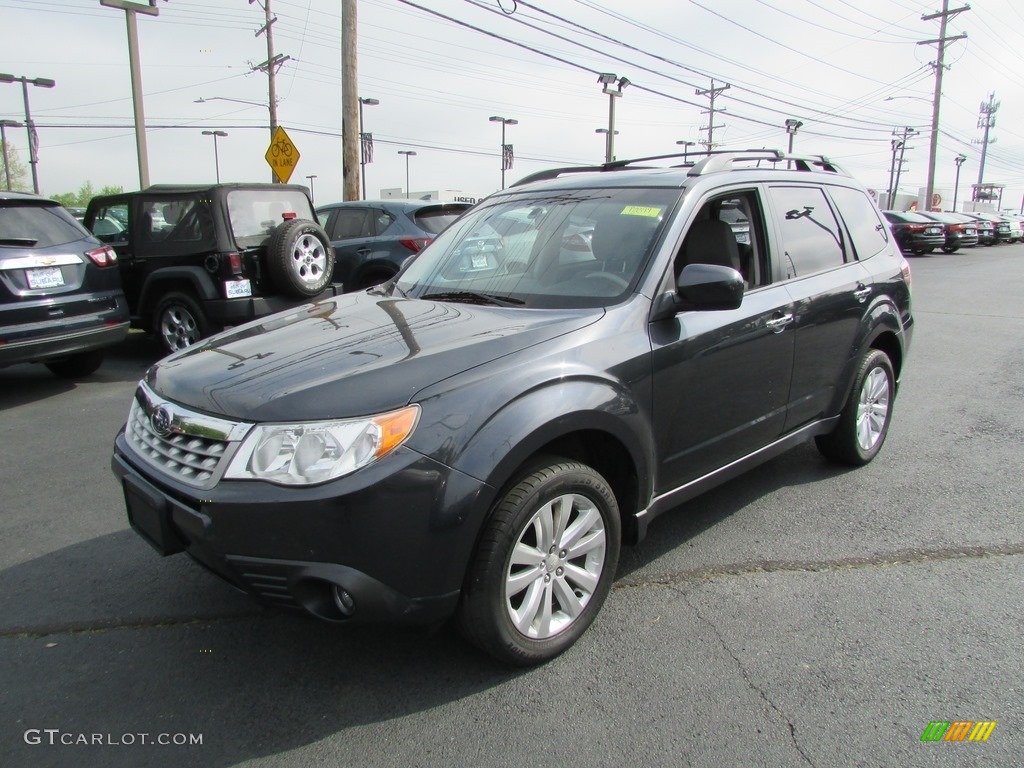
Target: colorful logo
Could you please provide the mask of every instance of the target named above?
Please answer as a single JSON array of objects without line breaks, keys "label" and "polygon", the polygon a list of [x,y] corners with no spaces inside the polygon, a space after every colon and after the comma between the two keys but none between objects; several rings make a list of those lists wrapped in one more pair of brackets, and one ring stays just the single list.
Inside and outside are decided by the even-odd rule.
[{"label": "colorful logo", "polygon": [[987,741],[997,725],[997,721],[930,721],[920,738],[923,742],[948,741]]}]

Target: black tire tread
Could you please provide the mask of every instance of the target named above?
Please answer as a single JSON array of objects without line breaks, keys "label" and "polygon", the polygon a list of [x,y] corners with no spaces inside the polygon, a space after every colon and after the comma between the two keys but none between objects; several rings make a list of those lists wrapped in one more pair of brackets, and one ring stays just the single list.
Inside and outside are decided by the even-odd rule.
[{"label": "black tire tread", "polygon": [[[852,466],[862,466],[868,463],[877,455],[885,441],[892,418],[895,395],[895,376],[891,362],[885,352],[877,349],[870,349],[864,355],[857,370],[852,388],[835,427],[831,433],[815,436],[815,443],[820,453],[831,461]],[[856,422],[860,391],[867,373],[879,363],[883,364],[887,369],[890,385],[889,411],[885,430],[872,450],[867,454],[863,453],[856,441]]]}]

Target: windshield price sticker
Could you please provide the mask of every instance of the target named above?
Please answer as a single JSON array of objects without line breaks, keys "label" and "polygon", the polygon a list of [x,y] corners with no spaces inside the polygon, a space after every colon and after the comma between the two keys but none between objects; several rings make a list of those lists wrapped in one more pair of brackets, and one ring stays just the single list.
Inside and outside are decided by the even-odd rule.
[{"label": "windshield price sticker", "polygon": [[651,217],[660,217],[663,208],[658,207],[646,206],[628,205],[623,208],[621,215],[625,215]]}]

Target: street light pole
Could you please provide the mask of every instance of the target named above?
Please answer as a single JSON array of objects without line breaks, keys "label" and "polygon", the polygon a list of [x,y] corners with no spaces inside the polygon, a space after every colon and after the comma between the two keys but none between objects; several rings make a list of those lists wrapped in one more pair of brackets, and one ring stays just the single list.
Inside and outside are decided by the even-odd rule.
[{"label": "street light pole", "polygon": [[[604,135],[605,137],[604,141],[605,145],[605,152],[607,158],[607,145],[608,139],[607,135],[609,131],[608,132],[608,128],[599,128],[595,129],[595,133]],[[614,132],[617,134],[620,132],[616,131]]]},{"label": "street light pole", "polygon": [[315,205],[315,198],[313,192],[313,180],[318,176],[314,174],[315,175],[307,175],[306,177],[309,181],[310,193],[311,202]]},{"label": "street light pole", "polygon": [[688,163],[688,153],[689,147],[694,146],[696,142],[685,140],[678,140],[675,144],[683,146],[683,152],[684,164]]},{"label": "street light pole", "polygon": [[228,132],[217,130],[212,131],[208,130],[202,131],[202,135],[209,135],[213,137],[215,154],[216,183],[220,184],[219,162],[218,141],[218,137],[224,137],[228,136]]},{"label": "street light pole", "polygon": [[406,188],[405,195],[408,200],[410,193],[409,170],[409,157],[417,155],[416,151],[401,150],[397,153],[405,156],[406,166]]},{"label": "street light pole", "polygon": [[0,145],[2,145],[3,157],[6,181],[6,190],[11,192],[11,184],[9,158],[8,148],[5,131],[7,127],[19,127],[22,125],[14,120],[0,120]]},{"label": "street light pole", "polygon": [[360,173],[361,181],[362,199],[366,200],[366,188],[365,167],[368,162],[372,162],[372,157],[368,157],[372,151],[372,134],[365,133],[363,129],[363,105],[371,106],[380,105],[380,100],[373,98],[365,98],[361,97],[358,99],[359,105],[359,126],[360,148]]},{"label": "street light pole", "polygon": [[505,171],[512,166],[506,163],[506,126],[519,124],[517,119],[507,118],[500,116],[491,116],[488,121],[495,122],[500,122],[502,126],[501,131],[501,189],[505,189]]},{"label": "street light pole", "polygon": [[796,119],[785,119],[785,128],[789,137],[788,140],[788,153],[792,155],[793,149],[794,138],[798,129],[803,126],[803,122]]},{"label": "street light pole", "polygon": [[[622,90],[631,83],[626,77],[618,78],[614,73],[600,73],[598,83],[603,86],[602,92],[609,95],[609,122],[607,136],[605,163],[611,163],[614,159],[614,136],[617,132],[615,130],[615,100],[622,96]],[[616,89],[611,88],[612,84],[617,85]]]},{"label": "street light pole", "polygon": [[953,211],[956,212],[959,181],[961,166],[967,159],[965,155],[961,154],[956,156],[954,160],[956,168],[955,175],[954,195],[953,202]]},{"label": "street light pole", "polygon": [[29,83],[37,87],[52,88],[56,85],[54,80],[43,78],[30,79],[24,76],[15,76],[8,74],[0,74],[0,82],[9,83],[18,82],[22,83],[25,115],[25,123],[28,136],[30,165],[32,174],[34,194],[39,194],[39,188],[37,166],[38,162],[37,151],[37,138],[30,111],[28,89]]}]

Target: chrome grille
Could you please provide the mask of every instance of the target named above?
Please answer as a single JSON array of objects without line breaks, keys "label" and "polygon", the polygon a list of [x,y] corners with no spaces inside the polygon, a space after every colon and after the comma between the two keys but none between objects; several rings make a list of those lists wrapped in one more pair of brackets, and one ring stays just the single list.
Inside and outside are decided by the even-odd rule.
[{"label": "chrome grille", "polygon": [[[203,488],[212,487],[223,473],[227,460],[252,424],[232,422],[203,415],[159,398],[143,382],[137,391],[131,407],[125,431],[127,442],[140,457],[161,471],[187,484]],[[154,427],[153,413],[159,409],[166,410],[170,416],[164,435]]]}]

